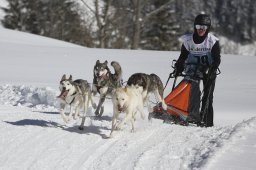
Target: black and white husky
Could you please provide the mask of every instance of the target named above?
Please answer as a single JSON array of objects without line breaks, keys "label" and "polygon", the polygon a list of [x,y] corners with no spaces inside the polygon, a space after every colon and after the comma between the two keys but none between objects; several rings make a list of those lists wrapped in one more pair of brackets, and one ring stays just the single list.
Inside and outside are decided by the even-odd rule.
[{"label": "black and white husky", "polygon": [[135,86],[136,88],[141,87],[143,88],[142,92],[142,96],[144,100],[144,102],[148,107],[149,114],[151,112],[153,108],[152,108],[149,102],[149,96],[152,92],[153,93],[158,101],[159,102],[161,102],[163,109],[166,110],[167,108],[167,106],[164,100],[163,95],[164,89],[163,84],[160,78],[155,74],[150,74],[150,75],[143,73],[136,73],[132,75],[131,75],[128,80],[127,82],[127,86]]},{"label": "black and white husky", "polygon": [[108,66],[108,62],[107,60],[103,63],[102,63],[98,60],[97,59],[93,72],[94,72],[93,85],[92,91],[94,96],[98,93],[100,94],[100,97],[99,102],[95,111],[95,115],[98,116],[102,116],[102,115],[104,111],[104,106],[103,104],[107,95],[111,95],[113,89],[118,88],[116,87],[121,87],[122,74],[122,70],[120,65],[118,62],[114,61],[111,62],[111,65],[114,69],[115,73],[111,73],[111,72]]},{"label": "black and white husky", "polygon": [[[71,76],[67,79],[65,74],[64,74],[61,79],[59,87],[60,91],[61,91],[59,96],[57,96],[60,100],[60,113],[65,123],[68,123],[72,118],[77,119],[77,118],[82,115],[79,114],[81,108],[82,112],[83,110],[84,118],[86,113],[89,106],[89,101],[93,102],[91,96],[91,88],[89,84],[86,80],[78,79],[73,81]],[[66,106],[70,106],[70,111],[68,115],[64,114]]]}]

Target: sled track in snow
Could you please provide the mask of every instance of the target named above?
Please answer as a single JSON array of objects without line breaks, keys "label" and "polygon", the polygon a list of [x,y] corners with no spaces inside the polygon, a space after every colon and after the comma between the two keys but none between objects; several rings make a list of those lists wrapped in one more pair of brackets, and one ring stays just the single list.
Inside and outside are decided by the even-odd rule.
[{"label": "sled track in snow", "polygon": [[211,128],[187,127],[176,125],[163,124],[162,121],[155,120],[151,123],[146,120],[137,119],[136,124],[136,133],[129,132],[131,127],[129,123],[112,138],[104,138],[110,133],[111,127],[111,121],[109,117],[101,120],[97,119],[87,119],[87,123],[84,131],[78,130],[79,122],[75,122],[67,126],[62,126],[63,122],[58,114],[48,114],[37,112],[30,112],[25,109],[15,108],[11,112],[7,111],[0,111],[0,117],[2,120],[0,123],[0,145],[5,146],[0,148],[0,169],[57,169],[85,169],[89,170],[100,169],[106,170],[111,169],[115,170],[120,169],[130,170],[133,169],[138,170],[145,169],[149,170],[180,169],[199,169],[205,166],[212,156],[232,137],[246,130],[255,128],[256,117],[240,123],[233,127],[215,127]]},{"label": "sled track in snow", "polygon": [[[86,166],[83,166],[83,169],[133,169],[134,165],[139,158],[142,153],[146,150],[153,145],[157,144],[157,140],[155,140],[163,134],[156,133],[160,130],[159,129],[157,130],[153,130],[142,137],[139,135],[143,133],[141,132],[137,132],[133,133],[121,132],[113,138],[115,139],[108,139],[107,144],[104,144],[108,146],[109,147],[104,146],[105,150],[99,152],[97,151],[102,149],[101,146],[98,150],[97,148],[96,153],[93,157],[94,157],[94,161],[89,163],[90,164],[86,163]],[[128,158],[129,162],[126,162]]]},{"label": "sled track in snow", "polygon": [[107,139],[102,139],[97,142],[97,143],[92,146],[88,146],[88,147],[81,156],[77,162],[71,169],[88,169],[92,168],[95,161],[102,155],[112,148],[112,147],[117,141],[117,139],[109,141],[105,140]]}]

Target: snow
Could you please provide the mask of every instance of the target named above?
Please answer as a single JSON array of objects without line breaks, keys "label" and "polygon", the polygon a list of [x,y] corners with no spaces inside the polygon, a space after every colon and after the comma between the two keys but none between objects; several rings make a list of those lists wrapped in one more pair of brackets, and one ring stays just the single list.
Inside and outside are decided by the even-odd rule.
[{"label": "snow", "polygon": [[[256,155],[256,102],[255,56],[229,55],[222,55],[221,74],[217,79],[214,102],[215,114],[215,126],[211,128],[187,127],[176,125],[165,124],[160,120],[155,119],[151,122],[137,118],[135,134],[130,132],[131,125],[127,124],[114,138],[108,138],[111,129],[112,109],[111,99],[105,101],[105,111],[102,118],[95,118],[92,107],[88,112],[84,131],[77,130],[81,120],[74,120],[65,126],[58,111],[60,102],[55,98],[59,93],[58,84],[63,74],[72,74],[74,79],[82,78],[92,82],[93,74],[93,67],[97,59],[104,61],[108,59],[109,63],[114,60],[120,63],[124,71],[123,78],[126,81],[130,75],[137,72],[152,73],[159,75],[165,85],[168,76],[171,71],[171,61],[178,58],[179,52],[131,50],[91,49],[35,35],[0,28],[0,147],[0,169],[75,169],[106,169],[148,170],[183,169],[233,169],[237,170],[244,169],[255,169],[256,165],[254,159]],[[169,94],[173,79],[169,81],[165,95]]]},{"label": "snow", "polygon": [[254,43],[243,45],[239,42],[236,42],[229,39],[225,37],[219,37],[222,50],[225,53],[230,53],[240,55],[248,55],[255,56],[256,54],[256,50],[255,45],[256,47],[256,41],[252,42]]}]

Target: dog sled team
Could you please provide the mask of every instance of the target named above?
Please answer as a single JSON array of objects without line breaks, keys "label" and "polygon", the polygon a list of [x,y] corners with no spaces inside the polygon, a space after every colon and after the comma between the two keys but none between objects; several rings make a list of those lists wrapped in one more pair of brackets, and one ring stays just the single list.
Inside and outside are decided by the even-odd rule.
[{"label": "dog sled team", "polygon": [[[95,116],[101,117],[104,111],[104,102],[109,95],[112,99],[113,107],[112,127],[110,136],[112,136],[114,130],[120,130],[125,123],[131,122],[132,127],[131,131],[135,132],[134,126],[136,113],[139,112],[142,119],[145,119],[144,105],[147,105],[149,113],[153,109],[149,101],[150,94],[154,94],[158,101],[158,102],[162,103],[162,107],[166,109],[167,107],[164,101],[163,94],[164,88],[161,79],[156,74],[134,73],[128,80],[125,87],[122,83],[122,69],[119,63],[115,61],[111,61],[111,65],[114,69],[114,73],[111,72],[108,66],[108,60],[102,63],[97,59],[93,71],[93,80],[91,84],[86,80],[79,79],[73,80],[71,75],[67,78],[65,74],[61,78],[59,87],[60,91],[60,95],[58,97],[60,100],[60,114],[65,123],[67,123],[72,119],[77,119],[82,116],[82,121],[79,129],[83,129],[87,111],[90,104],[95,110]],[[126,115],[124,119],[119,122],[119,114],[123,112]],[[99,93],[99,100],[98,104],[95,104],[93,98]],[[67,106],[71,109],[67,115],[64,112]]]},{"label": "dog sled team", "polygon": [[[213,94],[215,85],[216,77],[220,72],[219,67],[221,61],[219,39],[209,32],[211,25],[211,20],[208,14],[199,14],[194,21],[194,34],[187,34],[182,37],[183,41],[179,58],[173,66],[174,70],[168,78],[174,78],[172,91],[163,99],[164,88],[161,79],[155,74],[136,73],[130,76],[125,86],[122,83],[122,69],[119,63],[115,61],[110,62],[115,72],[111,73],[106,60],[103,64],[97,59],[93,72],[94,76],[92,85],[85,80],[78,79],[73,81],[71,75],[68,79],[64,74],[60,82],[60,93],[59,97],[61,101],[60,108],[61,115],[64,121],[68,123],[72,118],[76,119],[80,116],[83,117],[80,129],[83,129],[83,125],[85,120],[85,115],[90,103],[95,110],[95,115],[100,117],[104,112],[104,102],[107,96],[112,96],[113,110],[112,127],[110,137],[112,137],[115,130],[120,130],[125,123],[131,122],[133,132],[135,130],[134,125],[136,118],[136,113],[139,112],[142,119],[145,117],[144,108],[145,104],[148,108],[148,118],[158,118],[162,119],[166,122],[176,123],[184,125],[191,123],[201,126],[209,127],[213,126]],[[149,101],[149,95],[153,93],[158,102],[153,108]],[[93,97],[98,93],[100,97],[98,105],[94,104]],[[64,110],[66,105],[70,106],[70,112],[66,117]],[[118,121],[119,115],[123,112],[127,114],[122,121]],[[178,85],[175,84],[178,76],[184,77]],[[203,81],[203,91],[200,90],[200,82]],[[84,115],[78,114],[81,109]]]}]

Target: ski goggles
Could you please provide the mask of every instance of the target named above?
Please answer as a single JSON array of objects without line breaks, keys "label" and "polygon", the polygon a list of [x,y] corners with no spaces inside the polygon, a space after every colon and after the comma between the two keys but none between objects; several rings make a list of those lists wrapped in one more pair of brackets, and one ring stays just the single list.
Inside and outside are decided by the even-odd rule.
[{"label": "ski goggles", "polygon": [[209,27],[208,26],[204,25],[195,25],[196,30],[197,29],[201,29],[205,30]]}]

